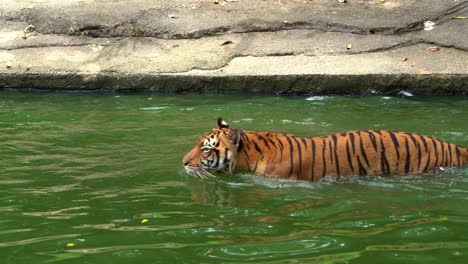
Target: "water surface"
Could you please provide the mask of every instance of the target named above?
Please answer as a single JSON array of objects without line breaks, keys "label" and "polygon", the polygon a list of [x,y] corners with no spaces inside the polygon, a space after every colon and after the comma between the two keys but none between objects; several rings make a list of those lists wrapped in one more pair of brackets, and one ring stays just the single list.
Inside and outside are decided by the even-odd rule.
[{"label": "water surface", "polygon": [[221,175],[214,179],[201,180],[185,174],[180,159],[194,144],[197,138],[215,126],[217,117],[221,116],[235,128],[293,133],[303,136],[321,135],[359,129],[385,129],[426,134],[468,147],[468,99],[461,97],[438,98],[358,97],[281,97],[245,94],[203,95],[35,93],[0,92],[0,255],[3,263],[235,263],[243,262],[266,263],[383,263],[468,263],[468,169],[449,170],[437,175],[401,177],[376,177],[326,184],[277,180],[247,174]]}]

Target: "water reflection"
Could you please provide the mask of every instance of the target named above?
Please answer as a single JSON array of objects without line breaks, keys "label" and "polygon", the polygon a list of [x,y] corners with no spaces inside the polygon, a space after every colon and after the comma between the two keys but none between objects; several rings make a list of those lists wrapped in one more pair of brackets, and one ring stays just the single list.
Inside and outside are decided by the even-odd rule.
[{"label": "water reflection", "polygon": [[229,207],[241,205],[244,206],[252,206],[260,200],[265,199],[274,195],[263,192],[256,192],[247,186],[240,187],[227,184],[225,180],[216,179],[209,181],[201,181],[197,179],[191,179],[186,182],[186,187],[190,190],[191,198],[195,203],[202,205],[212,205],[220,207]]}]

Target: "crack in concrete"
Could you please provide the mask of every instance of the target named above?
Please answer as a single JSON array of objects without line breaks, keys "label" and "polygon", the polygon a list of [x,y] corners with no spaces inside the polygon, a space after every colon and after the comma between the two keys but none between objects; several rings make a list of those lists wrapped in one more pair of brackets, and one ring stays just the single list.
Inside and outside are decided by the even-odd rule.
[{"label": "crack in concrete", "polygon": [[[164,74],[175,75],[180,74],[189,73],[193,71],[199,71],[212,72],[222,70],[228,66],[234,59],[239,58],[251,57],[255,58],[270,57],[295,56],[317,57],[322,56],[329,56],[336,55],[335,53],[315,55],[311,55],[304,52],[297,53],[289,52],[283,53],[270,53],[260,56],[245,54],[237,54],[230,57],[226,62],[226,63],[219,67],[209,69],[197,67],[192,67],[190,70],[177,72],[160,72],[160,74]],[[419,40],[411,40],[400,43],[387,47],[378,48],[360,52],[345,53],[339,54],[342,56],[370,54],[388,51],[397,49],[407,47],[413,46],[421,44],[426,44],[435,45],[446,48],[449,48],[462,51],[468,51],[467,49],[461,48],[461,49],[451,45],[446,45],[435,42],[429,42],[421,39]]]},{"label": "crack in concrete", "polygon": [[[64,48],[71,47],[80,47],[92,45],[95,43],[81,43],[79,44],[71,44],[67,45],[63,44],[56,44],[38,45],[34,45],[22,46],[18,47],[4,48],[0,47],[0,51],[11,51],[29,49],[40,49],[45,48],[64,47]],[[106,47],[110,45],[107,45],[99,44],[101,46]]]},{"label": "crack in concrete", "polygon": [[440,47],[448,48],[452,48],[460,51],[464,51],[464,52],[468,51],[468,48],[462,47],[455,45],[447,45],[436,42],[424,40],[425,39],[417,39],[415,40],[409,40],[398,43],[390,46],[377,48],[359,52],[352,52],[348,53],[349,55],[360,54],[368,54],[387,51],[404,47],[412,46],[420,44],[425,44],[436,45]]},{"label": "crack in concrete", "polygon": [[[323,21],[317,21],[313,22],[307,21],[284,22],[275,26],[268,25],[263,27],[259,26],[251,26],[241,27],[241,29],[236,29],[232,27],[220,27],[204,30],[195,31],[186,35],[185,38],[199,38],[207,36],[212,36],[233,33],[244,33],[267,32],[275,32],[285,30],[310,29],[325,32],[330,32],[349,33],[363,35],[400,35],[416,31],[420,31],[424,29],[424,22],[429,20],[438,24],[441,25],[451,20],[454,15],[467,8],[468,8],[468,1],[465,1],[442,12],[439,15],[422,19],[401,27],[379,27],[366,29],[361,27],[337,23],[331,23]],[[269,24],[266,21],[265,24]]]},{"label": "crack in concrete", "polygon": [[464,10],[468,8],[468,1],[463,1],[463,2],[450,8],[445,10],[438,15],[434,17],[430,17],[419,21],[414,22],[408,25],[404,28],[397,28],[394,34],[398,34],[413,31],[423,30],[424,28],[424,22],[429,20],[430,21],[434,22],[437,24],[441,25],[451,20],[453,16]]},{"label": "crack in concrete", "polygon": [[[119,23],[111,26],[97,25],[87,25],[74,29],[74,32],[61,33],[56,31],[56,35],[70,35],[74,36],[85,35],[96,38],[137,37],[152,37],[160,39],[197,39],[205,37],[239,33],[272,32],[276,32],[286,30],[306,29],[317,30],[324,32],[332,32],[349,33],[363,35],[400,35],[412,32],[424,30],[424,22],[429,20],[441,25],[451,20],[453,16],[463,11],[468,8],[468,1],[464,1],[431,17],[427,17],[423,19],[401,26],[379,27],[371,27],[367,28],[339,23],[328,22],[319,20],[315,21],[272,22],[264,21],[259,25],[243,24],[242,23],[205,29],[200,29],[189,32],[170,32],[170,30],[156,31],[149,31],[138,25],[140,19],[158,9],[152,8],[141,11],[133,18],[128,21]],[[32,23],[32,16],[29,9],[25,11],[21,10],[21,14],[16,20],[23,22]],[[37,33],[42,33],[38,29]]]}]

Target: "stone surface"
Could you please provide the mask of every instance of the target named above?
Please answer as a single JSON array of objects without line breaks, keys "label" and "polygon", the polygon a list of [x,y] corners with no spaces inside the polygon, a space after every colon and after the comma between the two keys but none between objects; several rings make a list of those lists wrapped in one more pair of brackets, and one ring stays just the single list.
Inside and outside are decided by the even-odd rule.
[{"label": "stone surface", "polygon": [[[468,18],[468,1],[454,0],[392,0],[378,1],[351,0],[344,3],[326,0],[305,1],[301,0],[256,1],[240,0],[215,4],[211,1],[179,0],[170,1],[76,0],[31,0],[27,1],[3,0],[0,6],[0,87],[7,88],[163,90],[168,91],[248,90],[284,93],[335,93],[356,94],[380,92],[391,93],[404,89],[423,94],[468,94]],[[440,50],[432,52],[425,49],[432,46],[439,46]]]}]

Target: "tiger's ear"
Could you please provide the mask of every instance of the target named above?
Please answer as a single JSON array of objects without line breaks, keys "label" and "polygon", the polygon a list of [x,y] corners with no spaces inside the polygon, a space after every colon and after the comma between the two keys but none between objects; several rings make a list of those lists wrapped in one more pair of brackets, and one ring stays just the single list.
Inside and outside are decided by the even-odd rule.
[{"label": "tiger's ear", "polygon": [[220,116],[217,121],[217,125],[219,129],[225,128],[229,128],[229,126]]}]

